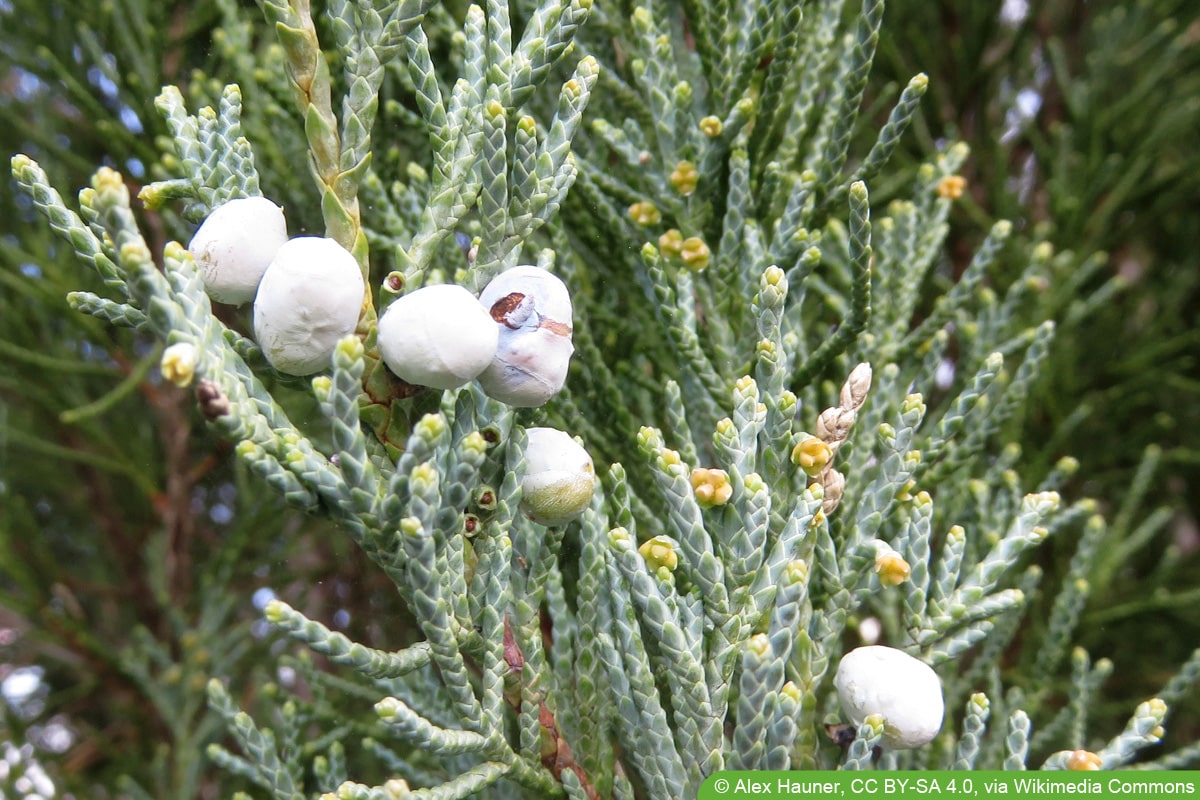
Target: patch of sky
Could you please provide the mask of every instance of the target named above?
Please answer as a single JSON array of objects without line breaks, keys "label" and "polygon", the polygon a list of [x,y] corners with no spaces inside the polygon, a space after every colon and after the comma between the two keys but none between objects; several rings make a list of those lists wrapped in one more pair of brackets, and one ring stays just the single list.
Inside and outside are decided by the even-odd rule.
[{"label": "patch of sky", "polygon": [[[118,111],[118,114],[123,125],[131,132],[138,135],[144,131],[144,127],[139,117],[133,109],[125,105],[121,105]],[[141,166],[141,162],[134,159],[142,171],[137,174],[141,175],[144,171]]]},{"label": "patch of sky", "polygon": [[13,67],[9,75],[16,79],[11,83],[13,96],[19,101],[28,102],[47,89],[47,84],[36,75],[19,67]]},{"label": "patch of sky", "polygon": [[65,723],[58,718],[54,718],[50,723],[39,729],[37,743],[42,749],[56,753],[64,753],[72,747],[75,741],[75,734]]},{"label": "patch of sky", "polygon": [[1017,28],[1028,17],[1029,11],[1029,5],[1028,0],[1004,0],[999,13],[999,19],[1002,25],[1012,28]]},{"label": "patch of sky", "polygon": [[936,368],[934,377],[935,383],[939,389],[944,390],[949,389],[953,384],[956,371],[955,363],[949,359],[943,359]]},{"label": "patch of sky", "polygon": [[47,800],[57,795],[56,788],[42,766],[36,760],[32,747],[28,743],[18,747],[9,742],[2,742],[0,746],[0,784],[9,785],[19,793],[22,800]]},{"label": "patch of sky", "polygon": [[297,675],[295,669],[291,667],[280,665],[277,670],[277,677],[280,684],[285,687],[291,687],[295,685],[297,681]]},{"label": "patch of sky", "polygon": [[88,361],[104,363],[111,362],[111,358],[107,349],[84,340],[79,343],[79,351],[80,355],[84,360]]},{"label": "patch of sky", "polygon": [[255,591],[252,597],[252,601],[256,609],[263,610],[268,603],[274,600],[276,596],[274,591],[268,587],[262,587]]},{"label": "patch of sky", "polygon": [[98,89],[106,97],[111,99],[116,97],[118,93],[118,86],[114,80],[106,74],[104,70],[97,66],[92,66],[87,69],[86,74],[89,82]]},{"label": "patch of sky", "polygon": [[0,683],[0,694],[18,718],[29,719],[39,714],[43,706],[42,697],[47,690],[43,681],[44,670],[38,666],[24,666],[13,669]]}]

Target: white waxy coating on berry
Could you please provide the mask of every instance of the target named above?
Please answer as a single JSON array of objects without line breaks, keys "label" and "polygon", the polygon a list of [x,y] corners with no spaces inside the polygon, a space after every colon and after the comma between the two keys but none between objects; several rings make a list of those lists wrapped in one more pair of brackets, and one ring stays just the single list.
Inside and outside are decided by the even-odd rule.
[{"label": "white waxy coating on berry", "polygon": [[499,341],[494,360],[478,378],[480,385],[489,396],[513,407],[540,407],[561,390],[565,382],[573,349],[572,338],[572,305],[568,289],[562,280],[540,267],[526,265],[514,267],[500,274],[485,287],[479,298],[497,324]]},{"label": "white waxy coating on berry", "polygon": [[526,429],[527,441],[525,452],[526,472],[523,480],[520,507],[533,521],[549,526],[564,525],[578,517],[589,504],[595,489],[595,474],[592,460],[587,451],[565,432],[552,428],[534,427]]},{"label": "white waxy coating on berry", "polygon": [[263,276],[254,304],[254,328],[257,342],[272,365],[281,372],[299,376],[308,375],[328,368],[335,348],[340,339],[354,332],[362,306],[365,286],[358,263],[350,253],[332,239],[317,237],[297,237],[286,242],[279,250]]},{"label": "white waxy coating on berry", "polygon": [[940,680],[932,668],[923,662],[897,649],[878,645],[858,647],[842,657],[834,682],[844,711],[855,726],[860,726],[868,715],[879,714],[885,719],[883,742],[892,749],[911,749],[927,744],[937,735],[943,722],[944,704]]},{"label": "white waxy coating on berry", "polygon": [[248,197],[231,200],[214,209],[195,233],[188,247],[199,269],[207,294],[217,302],[239,305],[252,300],[263,275],[278,250],[288,239],[283,209],[265,197]]},{"label": "white waxy coating on berry", "polygon": [[479,299],[459,285],[443,284],[424,287],[397,299],[386,309],[378,324],[378,344],[381,357],[392,372],[409,383],[441,389],[452,389],[471,381],[491,363],[497,348],[498,328]]}]

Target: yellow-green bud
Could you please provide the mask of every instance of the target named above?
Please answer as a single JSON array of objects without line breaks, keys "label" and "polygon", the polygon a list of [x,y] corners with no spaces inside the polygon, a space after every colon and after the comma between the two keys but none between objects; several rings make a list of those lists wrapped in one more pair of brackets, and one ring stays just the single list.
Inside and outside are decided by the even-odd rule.
[{"label": "yellow-green bud", "polygon": [[692,162],[684,160],[677,163],[669,178],[671,185],[684,197],[690,196],[697,187],[699,176],[698,170]]},{"label": "yellow-green bud", "polygon": [[752,636],[747,643],[747,648],[758,657],[766,657],[770,651],[770,640],[766,633],[757,633]]},{"label": "yellow-green bud", "polygon": [[699,125],[700,129],[705,136],[709,138],[715,138],[721,135],[723,131],[723,124],[721,120],[714,116],[706,116],[699,121]]},{"label": "yellow-green bud", "polygon": [[678,555],[675,549],[675,543],[669,537],[658,535],[639,545],[638,551],[651,570],[656,572],[663,568],[673,572],[678,567]]},{"label": "yellow-green bud", "polygon": [[655,225],[661,222],[662,217],[661,212],[654,204],[648,201],[640,201],[628,206],[627,213],[630,219],[636,224],[640,226],[646,227]]},{"label": "yellow-green bud", "polygon": [[668,448],[664,448],[660,450],[657,460],[658,467],[665,472],[671,472],[674,468],[683,465],[682,459],[678,451]]},{"label": "yellow-green bud", "polygon": [[287,605],[277,599],[272,599],[265,605],[263,610],[264,616],[269,623],[274,624],[279,624],[283,619],[285,614],[288,609]]},{"label": "yellow-green bud", "polygon": [[415,492],[423,491],[423,486],[434,487],[438,482],[438,473],[436,468],[432,462],[425,462],[414,467],[410,475],[410,484]]},{"label": "yellow-green bud", "polygon": [[784,568],[783,581],[795,584],[803,583],[807,581],[809,573],[807,562],[802,559],[794,559],[786,564]]},{"label": "yellow-green bud", "polygon": [[637,436],[638,445],[643,448],[655,450],[662,447],[662,439],[661,432],[656,428],[649,426],[642,426],[639,430]]},{"label": "yellow-green bud", "polygon": [[914,393],[907,396],[901,404],[901,415],[907,415],[913,412],[917,412],[923,416],[926,409],[922,394],[918,393]]},{"label": "yellow-green bud", "polygon": [[798,443],[791,452],[791,460],[793,464],[801,468],[809,477],[816,477],[829,462],[832,457],[832,450],[826,442],[817,437],[809,436]]},{"label": "yellow-green bud", "polygon": [[332,390],[333,383],[331,377],[327,375],[321,375],[312,379],[311,383],[314,393],[319,399],[323,399],[327,398]]},{"label": "yellow-green bud", "polygon": [[775,287],[782,287],[786,288],[786,274],[780,267],[773,265],[767,268],[764,272],[762,278],[764,285]]},{"label": "yellow-green bud", "polygon": [[966,179],[959,175],[948,175],[940,179],[936,188],[936,192],[940,198],[954,200],[960,198],[964,192],[967,184]]},{"label": "yellow-green bud", "polygon": [[414,431],[427,441],[432,441],[439,436],[446,430],[447,424],[445,418],[436,413],[429,413],[424,415],[414,428]]},{"label": "yellow-green bud", "polygon": [[676,258],[680,257],[684,238],[679,230],[673,228],[668,230],[660,236],[658,242],[660,252],[664,255],[671,258]]},{"label": "yellow-green bud", "polygon": [[896,586],[908,580],[911,574],[911,568],[907,561],[897,552],[890,548],[877,557],[875,564],[875,569],[881,584],[886,587]]},{"label": "yellow-green bud", "polygon": [[482,454],[486,453],[489,444],[483,434],[478,431],[473,431],[464,438],[460,446],[464,452]]},{"label": "yellow-green bud", "polygon": [[697,273],[707,267],[711,258],[711,251],[700,237],[689,237],[682,242],[680,257],[689,268]]},{"label": "yellow-green bud", "polygon": [[127,199],[128,195],[122,176],[116,171],[108,167],[101,167],[94,175],[92,181],[92,185],[97,193],[110,192],[115,192],[122,195]]},{"label": "yellow-green bud", "polygon": [[690,480],[698,503],[702,508],[709,508],[726,504],[732,496],[733,489],[726,471],[719,469],[696,468],[692,471]]},{"label": "yellow-green bud", "polygon": [[610,529],[608,536],[610,544],[619,545],[624,543],[630,541],[631,537],[627,528],[620,526]]},{"label": "yellow-green bud", "polygon": [[193,379],[198,360],[198,353],[196,348],[192,343],[181,343],[172,344],[164,351],[160,364],[160,369],[164,378],[179,387],[185,387],[190,384]]}]

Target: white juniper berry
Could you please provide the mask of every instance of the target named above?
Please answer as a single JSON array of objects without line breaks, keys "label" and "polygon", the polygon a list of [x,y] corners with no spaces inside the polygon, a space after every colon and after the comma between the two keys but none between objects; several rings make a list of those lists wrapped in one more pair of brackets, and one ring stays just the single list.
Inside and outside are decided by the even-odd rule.
[{"label": "white juniper berry", "polygon": [[262,277],[278,251],[288,238],[283,209],[267,198],[256,196],[230,200],[214,209],[197,230],[187,246],[200,270],[205,288],[211,298],[218,302],[239,305],[253,300]]},{"label": "white juniper berry", "polygon": [[456,388],[476,378],[494,359],[499,338],[497,327],[480,301],[463,287],[451,284],[440,284],[420,288],[393,301],[385,310],[378,323],[378,345],[383,362],[399,377],[413,384],[445,390]]},{"label": "white juniper berry", "polygon": [[263,275],[254,300],[253,324],[256,341],[272,365],[281,372],[300,377],[327,369],[338,341],[355,330],[362,305],[364,284],[357,262],[341,245],[329,238],[306,236],[289,240],[278,249]]}]

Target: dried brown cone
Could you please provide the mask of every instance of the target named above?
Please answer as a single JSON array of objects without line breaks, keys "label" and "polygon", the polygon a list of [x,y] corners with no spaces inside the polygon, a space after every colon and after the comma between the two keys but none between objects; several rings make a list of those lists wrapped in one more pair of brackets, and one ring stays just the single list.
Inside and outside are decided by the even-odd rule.
[{"label": "dried brown cone", "polygon": [[872,370],[870,364],[866,362],[861,362],[851,372],[841,389],[839,403],[842,408],[857,412],[863,404],[870,389],[872,380]]},{"label": "dried brown cone", "polygon": [[822,485],[824,496],[822,508],[827,517],[838,507],[844,491],[845,483],[845,476],[834,468],[830,466],[823,470],[818,479]]},{"label": "dried brown cone", "polygon": [[[828,446],[830,457],[812,481],[820,483],[824,490],[823,512],[827,515],[831,514],[839,505],[845,486],[845,476],[832,466],[832,457],[846,440],[857,418],[858,411],[864,404],[872,383],[872,370],[869,363],[862,362],[855,367],[842,385],[839,395],[839,405],[824,409],[816,420],[815,435]],[[793,461],[800,465],[803,460],[793,453]]]},{"label": "dried brown cone", "polygon": [[835,452],[846,439],[856,420],[858,411],[864,403],[871,385],[872,371],[868,363],[862,362],[853,369],[841,388],[839,396],[839,405],[825,409],[818,417],[816,427],[816,435],[825,441]]}]

